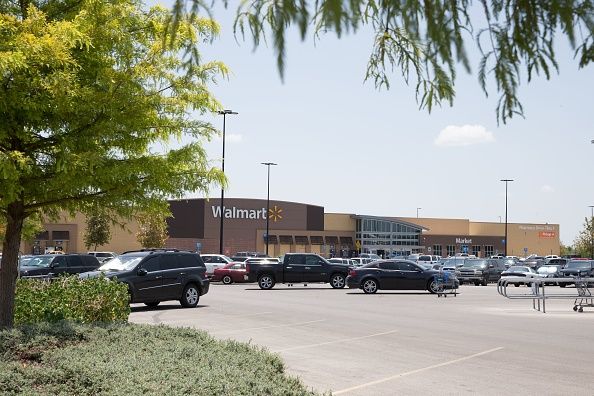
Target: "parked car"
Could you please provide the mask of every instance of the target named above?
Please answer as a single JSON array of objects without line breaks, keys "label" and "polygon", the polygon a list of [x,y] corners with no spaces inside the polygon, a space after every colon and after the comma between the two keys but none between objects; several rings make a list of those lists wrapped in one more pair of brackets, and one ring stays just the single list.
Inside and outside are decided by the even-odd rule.
[{"label": "parked car", "polygon": [[411,254],[406,257],[406,260],[412,261],[416,263],[421,255],[422,254],[418,254],[414,253],[416,254]]},{"label": "parked car", "polygon": [[104,252],[94,251],[90,251],[86,253],[93,256],[95,256],[98,260],[100,263],[104,262],[113,258],[117,257],[117,254],[114,252]]},{"label": "parked car", "polygon": [[342,264],[350,266],[357,266],[357,264],[352,259],[344,258],[331,258],[327,260],[331,263],[333,263]]},{"label": "parked car", "polygon": [[[349,288],[356,288],[361,289],[367,294],[372,294],[377,292],[377,290],[425,290],[435,294],[438,290],[438,284],[437,277],[439,271],[432,269],[426,269],[414,262],[406,260],[384,260],[370,263],[362,267],[356,268],[351,270],[347,279],[347,284]],[[456,289],[459,285],[458,281],[454,280]]]},{"label": "parked car", "polygon": [[373,262],[374,260],[368,258],[364,258],[356,257],[351,259],[353,263],[356,267],[362,266],[369,263]]},{"label": "parked car", "polygon": [[220,268],[224,268],[228,264],[235,261],[225,255],[217,254],[201,254],[200,256],[206,267],[207,276],[212,276],[215,269]]},{"label": "parked car", "polygon": [[252,264],[265,263],[263,262],[270,263],[279,263],[280,259],[279,258],[265,257],[251,257],[249,258],[248,258],[244,261],[243,262],[247,264]]},{"label": "parked car", "polygon": [[[541,277],[546,278],[556,278],[561,277],[561,270],[563,269],[563,265],[555,264],[557,265],[544,265],[538,268],[537,272]],[[546,285],[554,284],[558,284],[555,282],[545,282]],[[555,260],[562,260],[560,259],[552,259],[552,261]]]},{"label": "parked car", "polygon": [[458,268],[463,266],[465,261],[469,258],[463,257],[449,257],[447,258],[442,258],[439,262],[439,263],[442,267],[443,270],[447,270],[448,271],[452,270],[454,271]]},{"label": "parked car", "polygon": [[342,264],[331,263],[319,255],[308,253],[288,253],[283,256],[282,262],[276,263],[263,262],[255,265],[251,264],[247,265],[248,282],[258,282],[259,287],[265,290],[272,289],[276,283],[330,283],[333,288],[344,288],[345,284],[345,280],[348,274],[349,266]]},{"label": "parked car", "polygon": [[247,263],[243,262],[233,262],[226,265],[222,268],[216,268],[212,277],[211,278],[212,281],[220,281],[224,284],[230,284],[236,282],[247,282],[246,267]]},{"label": "parked car", "polygon": [[[564,268],[560,270],[561,277],[594,277],[594,260],[579,260],[573,259],[568,262]],[[565,283],[561,283],[560,286],[565,288],[566,284]]]},{"label": "parked car", "polygon": [[501,273],[501,278],[512,277],[521,277],[526,278],[526,281],[514,283],[514,286],[519,287],[521,283],[529,287],[531,284],[530,279],[537,278],[541,276],[533,269],[527,266],[513,266],[506,270]]},{"label": "parked car", "polygon": [[143,303],[150,307],[156,307],[161,301],[172,300],[178,300],[183,307],[194,307],[198,304],[200,296],[208,293],[210,283],[206,275],[206,268],[201,258],[197,253],[183,252],[175,250],[150,249],[139,251],[131,251],[120,255],[104,264],[96,271],[80,274],[81,279],[103,276],[110,279],[116,279],[127,284],[131,303]]},{"label": "parked car", "polygon": [[494,259],[467,259],[462,266],[457,269],[456,276],[461,284],[466,282],[473,283],[477,286],[480,285],[486,286],[490,282],[497,282],[501,276],[501,273],[506,270],[505,266],[502,260]]},{"label": "parked car", "polygon": [[417,263],[422,264],[433,264],[438,262],[437,257],[438,256],[428,255],[420,255],[417,260]]},{"label": "parked car", "polygon": [[84,254],[50,254],[46,255],[26,256],[19,264],[19,275],[23,278],[43,278],[50,279],[63,274],[78,274],[89,271],[93,271],[100,267],[100,263],[96,257]]},{"label": "parked car", "polygon": [[358,257],[363,258],[367,258],[373,260],[380,260],[382,259],[379,255],[370,253],[363,253],[358,255],[360,256]]}]

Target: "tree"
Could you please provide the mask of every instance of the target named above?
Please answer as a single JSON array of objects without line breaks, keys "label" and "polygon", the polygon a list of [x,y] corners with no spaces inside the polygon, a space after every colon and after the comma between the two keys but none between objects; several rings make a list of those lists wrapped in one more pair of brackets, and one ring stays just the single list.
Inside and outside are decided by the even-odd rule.
[{"label": "tree", "polygon": [[93,250],[97,250],[97,246],[107,244],[110,240],[111,236],[110,223],[109,217],[104,213],[97,210],[86,218],[86,230],[84,236],[84,242],[88,251],[93,245]]},{"label": "tree", "polygon": [[594,228],[592,218],[585,218],[584,228],[577,236],[574,241],[574,248],[576,252],[581,257],[589,257],[594,258]]},{"label": "tree", "polygon": [[[575,57],[581,69],[594,60],[594,3],[590,0],[536,1],[506,0],[449,0],[351,0],[347,1],[325,0],[285,0],[281,1],[252,0],[239,3],[235,25],[236,34],[243,36],[247,33],[251,34],[255,47],[270,36],[277,55],[277,63],[282,79],[286,55],[286,32],[295,25],[304,40],[310,30],[317,37],[332,31],[339,37],[369,26],[376,34],[365,78],[373,82],[377,88],[390,88],[390,73],[398,69],[406,83],[413,82],[420,107],[429,109],[444,102],[452,104],[455,94],[456,63],[460,63],[470,72],[470,61],[466,52],[468,44],[477,45],[482,56],[478,66],[478,81],[487,95],[488,77],[492,78],[500,97],[496,108],[497,120],[504,123],[511,117],[525,114],[517,93],[522,79],[529,81],[536,75],[542,74],[548,79],[558,68],[555,50],[556,38],[565,37],[575,51]],[[174,8],[175,21],[182,14],[186,0],[176,0]],[[193,0],[192,12],[197,12],[205,7],[203,0]],[[226,7],[230,2],[222,0]]]},{"label": "tree", "polygon": [[[0,143],[0,213],[6,220],[6,230],[3,242],[3,264],[0,270],[0,327],[12,327],[18,253],[25,219],[35,216],[56,216],[61,211],[86,213],[93,207],[101,207],[115,216],[129,217],[143,211],[167,211],[166,198],[180,197],[189,191],[206,191],[209,185],[225,183],[224,174],[209,164],[199,140],[209,138],[217,130],[207,123],[195,120],[194,116],[221,109],[206,87],[219,76],[226,76],[228,70],[221,62],[203,62],[198,49],[212,41],[220,29],[214,21],[182,14],[175,28],[175,37],[165,40],[170,11],[157,6],[147,10],[139,0],[88,1],[84,0],[0,0]],[[155,155],[153,147],[166,147],[163,152]],[[178,139],[178,145],[171,149],[169,139]],[[180,142],[183,136],[189,137],[190,143]]]},{"label": "tree", "polygon": [[165,216],[161,214],[155,215],[149,214],[138,215],[139,229],[137,233],[137,239],[143,248],[161,248],[165,246],[166,241],[168,238],[168,228]]}]

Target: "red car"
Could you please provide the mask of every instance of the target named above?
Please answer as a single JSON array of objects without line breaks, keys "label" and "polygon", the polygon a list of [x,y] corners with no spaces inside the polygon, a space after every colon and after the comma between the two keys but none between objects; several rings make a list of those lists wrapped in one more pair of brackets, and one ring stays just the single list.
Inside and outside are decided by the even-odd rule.
[{"label": "red car", "polygon": [[245,282],[246,268],[246,264],[242,262],[233,262],[226,265],[222,268],[218,268],[214,270],[213,276],[211,278],[212,281],[222,281],[223,284],[230,284],[234,282]]}]

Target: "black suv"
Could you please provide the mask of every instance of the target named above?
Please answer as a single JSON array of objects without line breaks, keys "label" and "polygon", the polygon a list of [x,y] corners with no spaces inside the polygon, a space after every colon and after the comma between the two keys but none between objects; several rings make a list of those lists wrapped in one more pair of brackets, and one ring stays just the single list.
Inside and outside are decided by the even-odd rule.
[{"label": "black suv", "polygon": [[157,306],[161,301],[172,300],[178,300],[183,307],[196,307],[200,297],[209,291],[209,281],[206,275],[206,268],[199,254],[174,250],[152,250],[130,251],[116,257],[100,267],[98,271],[81,274],[81,278],[97,277],[102,274],[109,278],[115,278],[128,285],[131,303],[143,303],[150,307]]},{"label": "black suv", "polygon": [[457,268],[456,272],[456,276],[461,284],[465,282],[486,286],[490,282],[497,282],[500,278],[502,272],[506,270],[504,260],[498,259],[466,259],[462,267]]},{"label": "black suv", "polygon": [[19,273],[22,278],[52,278],[64,274],[77,274],[98,269],[101,265],[96,257],[84,254],[57,254],[53,255],[42,255],[28,256],[20,260],[19,267]]}]

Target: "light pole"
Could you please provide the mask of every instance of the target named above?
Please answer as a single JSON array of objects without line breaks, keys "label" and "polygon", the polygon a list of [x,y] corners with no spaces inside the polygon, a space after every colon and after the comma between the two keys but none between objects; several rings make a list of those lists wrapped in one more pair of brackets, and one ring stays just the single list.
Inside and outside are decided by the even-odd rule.
[{"label": "light pole", "polygon": [[[594,261],[594,205],[590,205],[591,211],[590,227],[591,237],[591,259],[593,259]],[[594,144],[594,139],[593,142]]]},{"label": "light pole", "polygon": [[266,256],[268,256],[269,250],[269,203],[270,181],[270,166],[274,166],[278,165],[278,164],[270,162],[264,162],[266,163],[261,163],[262,165],[266,165],[268,169],[267,170],[267,197],[266,218]]},{"label": "light pole", "polygon": [[505,182],[506,189],[505,198],[505,229],[504,250],[504,255],[507,256],[508,234],[508,182],[511,182],[515,180],[511,179],[502,179],[499,181]]},{"label": "light pole", "polygon": [[[221,255],[224,254],[223,248],[224,228],[224,186],[221,189],[220,215],[220,248],[219,250]],[[222,110],[217,112],[219,115],[223,115],[223,134],[222,157],[222,171],[224,175],[225,169],[225,139],[226,119],[226,115],[235,115],[239,113],[229,110]]]},{"label": "light pole", "polygon": [[417,207],[416,210],[416,216],[418,220],[419,217],[419,210],[423,209],[419,207]]}]

